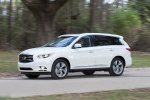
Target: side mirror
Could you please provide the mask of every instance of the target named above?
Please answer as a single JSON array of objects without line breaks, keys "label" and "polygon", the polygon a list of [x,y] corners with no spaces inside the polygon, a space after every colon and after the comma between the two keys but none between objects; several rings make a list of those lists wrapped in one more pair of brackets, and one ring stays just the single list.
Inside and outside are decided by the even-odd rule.
[{"label": "side mirror", "polygon": [[82,45],[77,43],[77,44],[74,45],[74,48],[81,48],[82,46]]}]

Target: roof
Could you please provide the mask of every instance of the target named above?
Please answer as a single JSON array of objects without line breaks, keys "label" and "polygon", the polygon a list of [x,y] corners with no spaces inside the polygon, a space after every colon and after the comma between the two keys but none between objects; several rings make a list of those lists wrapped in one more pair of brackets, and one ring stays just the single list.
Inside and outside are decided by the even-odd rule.
[{"label": "roof", "polygon": [[60,37],[63,36],[80,36],[81,37],[87,35],[100,35],[111,36],[121,38],[123,38],[123,36],[119,35],[112,34],[104,33],[84,33],[80,34],[65,34],[60,36]]}]

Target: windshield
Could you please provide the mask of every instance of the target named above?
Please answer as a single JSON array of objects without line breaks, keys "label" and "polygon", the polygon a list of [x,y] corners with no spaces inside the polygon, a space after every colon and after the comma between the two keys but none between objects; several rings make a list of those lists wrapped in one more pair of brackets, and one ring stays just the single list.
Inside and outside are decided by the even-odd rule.
[{"label": "windshield", "polygon": [[77,37],[78,36],[65,36],[63,37],[58,37],[52,41],[47,43],[47,44],[43,46],[45,47],[65,47],[71,44]]}]

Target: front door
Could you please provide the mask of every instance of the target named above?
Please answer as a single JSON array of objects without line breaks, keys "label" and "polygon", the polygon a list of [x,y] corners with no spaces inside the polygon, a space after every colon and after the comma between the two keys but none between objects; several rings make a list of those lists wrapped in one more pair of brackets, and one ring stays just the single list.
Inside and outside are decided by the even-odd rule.
[{"label": "front door", "polygon": [[85,36],[83,37],[76,42],[77,43],[81,44],[83,46],[80,48],[72,49],[71,55],[72,57],[72,63],[73,67],[71,68],[76,69],[82,69],[93,68],[93,66],[95,63],[95,57],[94,52],[95,51],[91,50],[91,45],[90,36]]}]

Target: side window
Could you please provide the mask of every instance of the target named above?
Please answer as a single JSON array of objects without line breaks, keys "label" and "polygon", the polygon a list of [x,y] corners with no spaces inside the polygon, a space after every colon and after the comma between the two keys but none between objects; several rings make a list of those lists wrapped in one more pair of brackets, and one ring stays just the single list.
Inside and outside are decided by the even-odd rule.
[{"label": "side window", "polygon": [[90,47],[91,46],[90,43],[90,37],[89,36],[85,36],[83,37],[76,42],[77,43],[81,44],[83,48],[84,47]]},{"label": "side window", "polygon": [[119,39],[120,38],[114,37],[107,37],[110,39],[111,43],[111,45],[122,45],[122,44]]},{"label": "side window", "polygon": [[94,46],[102,46],[111,45],[111,43],[107,37],[106,36],[94,35],[96,36],[91,36],[91,45]]}]

